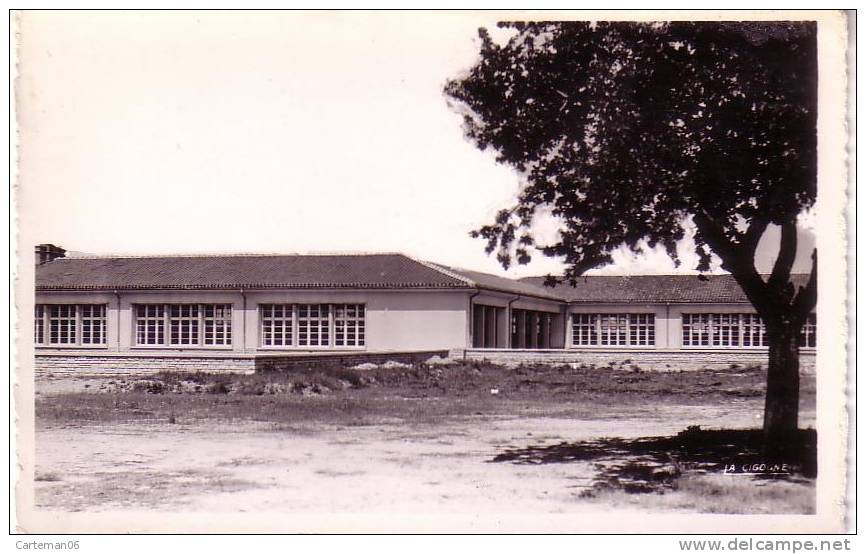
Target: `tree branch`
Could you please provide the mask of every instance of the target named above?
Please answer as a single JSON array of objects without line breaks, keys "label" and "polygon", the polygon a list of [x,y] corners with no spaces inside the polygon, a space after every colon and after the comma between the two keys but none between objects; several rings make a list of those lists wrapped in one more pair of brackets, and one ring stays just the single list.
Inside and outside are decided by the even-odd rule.
[{"label": "tree branch", "polygon": [[754,255],[758,244],[766,229],[769,223],[768,219],[761,217],[755,217],[750,224],[743,236],[742,243],[744,249]]},{"label": "tree branch", "polygon": [[698,231],[709,246],[722,260],[722,266],[731,273],[760,315],[764,316],[774,310],[772,299],[768,294],[768,288],[754,266],[754,252],[749,253],[743,246],[733,243],[727,239],[721,227],[717,224],[705,213],[695,213],[693,218]]},{"label": "tree branch", "polygon": [[768,283],[771,288],[778,288],[783,287],[789,283],[792,268],[796,257],[797,243],[797,229],[795,221],[789,221],[781,226],[781,233],[779,253],[771,273]]},{"label": "tree branch", "polygon": [[812,258],[812,267],[809,280],[806,286],[800,288],[793,301],[794,312],[798,318],[804,319],[813,311],[816,306],[817,300],[817,249],[813,249]]}]

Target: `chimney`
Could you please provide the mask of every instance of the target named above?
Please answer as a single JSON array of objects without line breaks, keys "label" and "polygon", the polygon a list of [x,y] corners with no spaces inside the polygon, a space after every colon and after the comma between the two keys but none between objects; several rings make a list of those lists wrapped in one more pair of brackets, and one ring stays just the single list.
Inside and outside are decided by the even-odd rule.
[{"label": "chimney", "polygon": [[65,256],[66,250],[52,244],[40,244],[35,246],[35,255],[36,265],[41,265],[43,264]]}]

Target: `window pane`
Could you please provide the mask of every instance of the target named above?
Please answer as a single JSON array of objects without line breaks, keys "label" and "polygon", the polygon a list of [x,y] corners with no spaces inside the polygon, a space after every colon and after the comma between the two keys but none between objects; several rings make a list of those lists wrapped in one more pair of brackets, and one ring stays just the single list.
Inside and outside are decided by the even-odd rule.
[{"label": "window pane", "polygon": [[77,340],[76,334],[77,330],[76,309],[76,305],[49,305],[49,342],[52,344],[76,344]]},{"label": "window pane", "polygon": [[260,306],[261,322],[261,344],[264,346],[291,346],[293,337],[293,305],[289,304],[279,305],[266,304]]},{"label": "window pane", "polygon": [[364,346],[364,306],[360,304],[339,304],[332,306],[334,317],[334,346]]},{"label": "window pane", "polygon": [[165,306],[161,304],[136,305],[136,344],[141,345],[161,345],[165,344],[165,323],[164,314]]},{"label": "window pane", "polygon": [[34,340],[35,344],[45,344],[45,322],[44,318],[45,314],[45,305],[36,305],[34,312]]},{"label": "window pane", "polygon": [[221,304],[217,305],[204,305],[202,309],[204,325],[204,345],[231,345],[231,327],[232,323],[231,318],[232,314],[231,305],[227,304]]},{"label": "window pane", "polygon": [[176,304],[174,305],[169,305],[169,343],[172,345],[186,346],[191,345],[198,345],[200,341],[199,336],[199,305],[186,305]]},{"label": "window pane", "polygon": [[808,317],[801,330],[799,338],[799,347],[816,347],[816,315],[811,313]]},{"label": "window pane", "polygon": [[106,344],[106,305],[81,305],[79,308],[81,316],[81,340],[82,344]]},{"label": "window pane", "polygon": [[326,346],[330,344],[329,338],[330,330],[330,306],[325,304],[298,305],[298,346]]}]

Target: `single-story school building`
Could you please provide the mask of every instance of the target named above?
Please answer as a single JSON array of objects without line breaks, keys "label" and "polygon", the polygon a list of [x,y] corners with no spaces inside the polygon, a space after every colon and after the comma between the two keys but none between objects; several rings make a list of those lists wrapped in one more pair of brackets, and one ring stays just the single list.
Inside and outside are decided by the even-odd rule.
[{"label": "single-story school building", "polygon": [[[66,257],[64,249],[51,245],[36,246],[34,337],[37,371],[142,371],[168,369],[249,370],[328,360],[350,363],[388,359],[425,359],[435,355],[513,363],[538,361],[638,367],[645,369],[688,369],[766,364],[767,342],[763,324],[731,275],[588,276],[575,285],[543,286],[544,278],[512,279],[418,260],[401,254]],[[801,335],[802,367],[814,367],[816,324],[813,314]]]}]

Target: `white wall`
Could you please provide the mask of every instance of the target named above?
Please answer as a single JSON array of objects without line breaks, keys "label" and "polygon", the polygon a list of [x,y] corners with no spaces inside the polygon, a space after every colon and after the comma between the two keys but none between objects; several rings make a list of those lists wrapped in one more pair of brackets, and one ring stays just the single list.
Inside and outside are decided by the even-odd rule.
[{"label": "white wall", "polygon": [[[366,305],[366,345],[362,348],[343,348],[347,350],[394,351],[470,348],[470,290],[426,290],[422,291],[350,290],[253,291],[243,293],[235,291],[196,291],[122,292],[118,295],[111,292],[38,292],[35,303],[107,303],[107,344],[103,346],[89,346],[72,349],[65,347],[38,347],[39,351],[82,351],[186,353],[194,352],[227,355],[271,351],[305,351],[298,348],[263,349],[260,345],[258,314],[258,303],[360,303]],[[177,348],[135,346],[134,341],[134,316],[131,306],[142,303],[228,303],[233,305],[233,339],[231,347]],[[682,313],[754,313],[752,306],[745,304],[690,304],[686,305],[614,304],[575,305],[565,308],[556,302],[539,299],[521,298],[511,303],[512,308],[543,311],[555,313],[565,310],[566,318],[556,318],[557,326],[553,331],[553,337],[565,337],[565,347],[582,349],[610,347],[572,347],[571,313],[655,313],[656,347],[635,347],[636,350],[680,349]],[[485,292],[472,297],[472,303],[504,307],[518,295]],[[511,333],[507,313],[500,333]],[[22,328],[32,333],[32,323],[26,322],[27,326]],[[551,344],[552,349],[562,344]]]},{"label": "white wall", "polygon": [[[334,291],[258,291],[242,293],[238,291],[152,291],[120,292],[119,299],[114,293],[92,292],[58,293],[38,292],[35,303],[107,303],[107,345],[87,348],[113,352],[160,353],[187,353],[191,352],[221,354],[253,353],[259,351],[310,351],[292,347],[263,349],[260,345],[258,314],[258,303],[358,303],[366,305],[366,343],[364,347],[347,348],[343,350],[394,351],[462,348],[467,347],[469,291],[378,291],[374,290]],[[192,347],[174,348],[135,345],[133,305],[145,303],[212,303],[233,304],[232,346],[197,348]],[[69,347],[39,347],[39,351],[70,351]]]},{"label": "white wall", "polygon": [[247,329],[246,338],[248,350],[260,350],[257,304],[274,303],[358,303],[366,305],[366,350],[373,351],[465,348],[469,292],[465,291],[344,291],[283,291],[247,292]]}]

